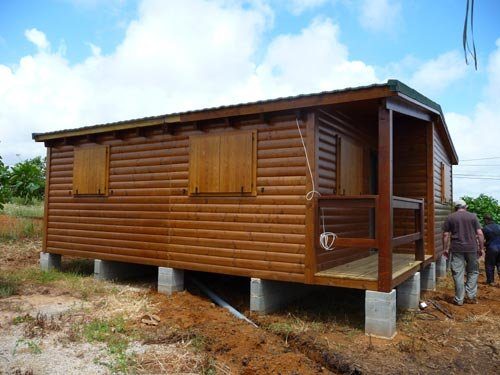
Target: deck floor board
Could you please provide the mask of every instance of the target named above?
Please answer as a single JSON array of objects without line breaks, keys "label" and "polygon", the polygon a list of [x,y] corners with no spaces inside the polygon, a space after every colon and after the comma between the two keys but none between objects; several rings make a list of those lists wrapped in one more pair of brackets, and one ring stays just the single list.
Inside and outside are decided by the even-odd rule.
[{"label": "deck floor board", "polygon": [[[340,279],[365,280],[368,281],[377,281],[378,277],[378,254],[372,254],[370,256],[360,259],[319,272],[315,274],[316,276]],[[411,269],[419,266],[423,262],[419,261],[415,261],[415,254],[393,253],[392,265],[393,279],[394,279]],[[431,255],[426,255],[427,259]]]}]

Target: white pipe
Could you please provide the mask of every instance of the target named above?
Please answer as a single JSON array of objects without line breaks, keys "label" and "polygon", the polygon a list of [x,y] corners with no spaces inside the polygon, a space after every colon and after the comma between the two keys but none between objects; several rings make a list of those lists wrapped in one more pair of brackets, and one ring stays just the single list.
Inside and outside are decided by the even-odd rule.
[{"label": "white pipe", "polygon": [[226,309],[233,315],[238,318],[246,321],[255,327],[258,328],[256,324],[250,320],[245,316],[235,309],[225,301],[209,289],[203,284],[197,280],[195,278],[191,277],[192,282],[204,293],[211,299],[220,306]]}]

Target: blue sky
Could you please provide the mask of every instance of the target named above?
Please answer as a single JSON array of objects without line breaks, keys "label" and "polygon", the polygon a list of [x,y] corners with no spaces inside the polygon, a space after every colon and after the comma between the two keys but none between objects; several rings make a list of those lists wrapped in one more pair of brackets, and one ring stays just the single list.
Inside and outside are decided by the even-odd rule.
[{"label": "blue sky", "polygon": [[[475,1],[475,38],[479,61],[479,71],[464,63],[461,43],[466,0],[419,1],[415,0],[274,0],[167,1],[153,0],[54,0],[50,1],[0,1],[0,154],[8,164],[45,152],[42,146],[31,143],[30,132],[47,131],[202,107],[333,89],[385,81],[389,78],[400,79],[441,104],[461,160],[500,156],[498,122],[500,103],[495,94],[500,93],[500,1]],[[474,180],[456,178],[454,196],[484,192],[500,197],[497,180]],[[465,162],[454,172],[500,177],[500,167],[467,167]],[[500,159],[492,159],[491,164],[500,164]]]}]

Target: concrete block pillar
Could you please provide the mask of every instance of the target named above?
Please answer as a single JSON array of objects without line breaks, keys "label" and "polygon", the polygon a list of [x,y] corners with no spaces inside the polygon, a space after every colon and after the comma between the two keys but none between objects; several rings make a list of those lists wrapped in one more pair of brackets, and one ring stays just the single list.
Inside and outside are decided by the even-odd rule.
[{"label": "concrete block pillar", "polygon": [[436,288],[436,264],[437,263],[433,262],[429,264],[425,267],[425,268],[421,270],[421,290],[425,290],[434,291]]},{"label": "concrete block pillar", "polygon": [[445,257],[441,255],[436,261],[436,276],[437,278],[441,278],[446,277],[447,271],[447,262]]},{"label": "concrete block pillar", "polygon": [[408,310],[414,310],[418,309],[419,302],[420,298],[421,284],[421,276],[420,272],[418,272],[397,287],[397,307],[401,309]]},{"label": "concrete block pillar", "polygon": [[61,255],[59,254],[55,254],[43,252],[41,252],[40,255],[40,267],[42,271],[48,271],[53,269],[58,270],[62,269],[61,268]]},{"label": "concrete block pillar", "polygon": [[146,276],[154,272],[154,267],[138,264],[102,260],[96,259],[94,262],[94,278],[98,280],[123,280]]},{"label": "concrete block pillar", "polygon": [[253,311],[266,314],[276,311],[307,293],[308,289],[306,285],[284,282],[265,280],[258,278],[251,278],[250,293],[250,310]]},{"label": "concrete block pillar", "polygon": [[165,267],[158,267],[158,292],[168,295],[171,295],[172,293],[184,290],[184,270]]},{"label": "concrete block pillar", "polygon": [[396,291],[394,288],[390,293],[366,290],[365,301],[365,334],[387,339],[390,339],[394,337],[396,333]]}]

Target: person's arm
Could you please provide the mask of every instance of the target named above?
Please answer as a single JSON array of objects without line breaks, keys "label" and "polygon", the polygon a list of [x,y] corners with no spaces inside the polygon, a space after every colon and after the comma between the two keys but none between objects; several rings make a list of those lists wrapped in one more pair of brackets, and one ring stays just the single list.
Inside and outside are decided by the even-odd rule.
[{"label": "person's arm", "polygon": [[483,232],[481,229],[477,229],[477,231],[476,231],[479,244],[478,255],[480,258],[482,255],[482,251],[484,248],[484,237]]},{"label": "person's arm", "polygon": [[447,258],[449,257],[450,239],[450,234],[452,233],[444,231],[442,237],[442,241],[444,253],[442,254]]}]

